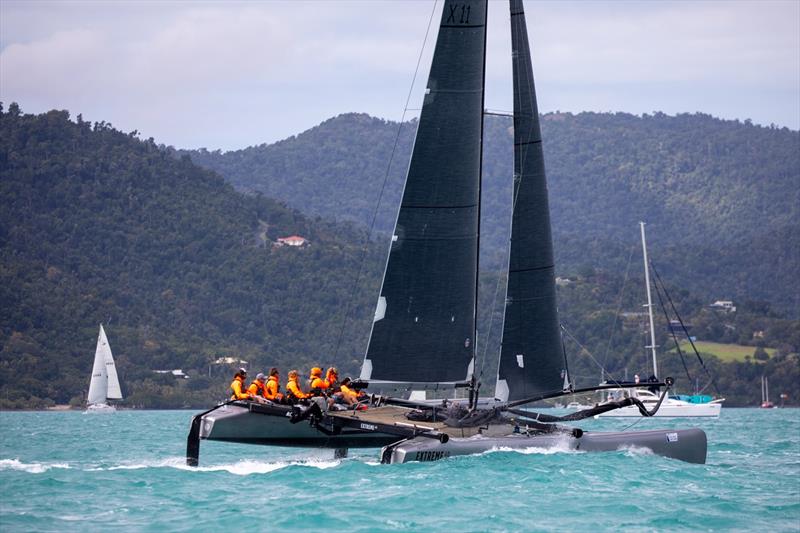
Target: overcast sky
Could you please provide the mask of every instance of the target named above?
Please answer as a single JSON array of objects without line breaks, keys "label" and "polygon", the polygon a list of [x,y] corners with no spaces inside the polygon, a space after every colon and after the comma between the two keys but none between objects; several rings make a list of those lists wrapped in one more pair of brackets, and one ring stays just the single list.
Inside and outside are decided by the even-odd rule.
[{"label": "overcast sky", "polygon": [[[334,0],[221,2],[0,0],[0,99],[6,107],[14,100],[28,113],[64,108],[91,121],[107,121],[123,131],[139,130],[142,136],[182,148],[234,149],[287,138],[342,112],[362,112],[392,120],[401,119],[432,11],[434,22],[409,106],[412,110],[420,106],[442,3],[431,0],[397,1],[338,1]],[[800,128],[800,0],[758,1],[527,1],[526,6],[540,109],[549,111],[702,112],[728,119],[750,119],[759,124]],[[511,108],[511,72],[507,1],[490,3],[486,107],[505,111]]]}]

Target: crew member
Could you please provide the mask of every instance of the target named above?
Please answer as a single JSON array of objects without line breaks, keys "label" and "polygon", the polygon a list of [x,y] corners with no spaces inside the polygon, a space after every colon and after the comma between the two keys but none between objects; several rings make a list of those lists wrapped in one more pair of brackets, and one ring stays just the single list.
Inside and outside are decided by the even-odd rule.
[{"label": "crew member", "polygon": [[251,383],[249,387],[247,392],[251,395],[253,399],[262,403],[266,397],[266,392],[265,377],[263,373],[258,373],[255,380]]},{"label": "crew member", "polygon": [[286,398],[289,403],[295,403],[299,400],[309,398],[313,395],[303,392],[298,383],[298,374],[297,370],[291,370],[288,374],[288,381],[286,387],[287,391]]},{"label": "crew member", "polygon": [[230,387],[232,391],[231,400],[245,400],[253,398],[247,391],[244,384],[247,376],[247,372],[244,368],[240,368],[235,375]]},{"label": "crew member", "polygon": [[325,380],[328,384],[328,388],[329,392],[337,392],[339,387],[338,370],[334,367],[330,367],[326,373]]},{"label": "crew member", "polygon": [[311,395],[318,396],[323,396],[329,387],[329,383],[324,379],[322,377],[322,369],[319,367],[315,367],[311,369],[309,383]]},{"label": "crew member", "polygon": [[[335,393],[334,396],[336,403],[349,405],[350,406],[358,405],[360,397],[363,393],[362,391],[358,391],[350,387],[351,380],[349,377],[345,377],[341,383],[339,392]],[[367,408],[366,404],[356,406],[360,410]]]},{"label": "crew member", "polygon": [[279,372],[277,368],[274,367],[269,370],[269,377],[266,386],[266,390],[265,397],[269,400],[278,403],[283,403],[284,395],[280,391]]}]

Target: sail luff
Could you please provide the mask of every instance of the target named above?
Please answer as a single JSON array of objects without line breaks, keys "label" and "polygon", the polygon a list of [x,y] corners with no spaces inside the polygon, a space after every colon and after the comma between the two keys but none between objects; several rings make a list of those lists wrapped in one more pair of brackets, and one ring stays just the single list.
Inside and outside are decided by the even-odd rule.
[{"label": "sail luff", "polygon": [[521,399],[536,394],[561,390],[562,384],[563,361],[556,304],[553,252],[547,187],[541,135],[525,16],[521,0],[510,0],[514,93],[514,178],[512,208],[512,225],[507,290],[500,361],[495,396],[505,400]]},{"label": "sail luff", "polygon": [[479,197],[486,19],[486,0],[447,0],[444,4],[438,35],[412,156],[361,377],[367,379],[399,382],[434,383],[460,382],[467,379],[473,362],[476,309]]}]

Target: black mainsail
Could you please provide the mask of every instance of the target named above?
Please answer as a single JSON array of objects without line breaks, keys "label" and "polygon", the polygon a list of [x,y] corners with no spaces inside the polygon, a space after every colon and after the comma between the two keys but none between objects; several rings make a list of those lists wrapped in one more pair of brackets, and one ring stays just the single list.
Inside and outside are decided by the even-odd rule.
[{"label": "black mainsail", "polygon": [[361,377],[374,382],[439,383],[463,382],[471,376],[474,359],[478,257],[479,214],[487,0],[449,0],[445,3],[407,178]]},{"label": "black mainsail", "polygon": [[501,352],[495,396],[504,400],[515,400],[562,389],[562,369],[564,368],[556,303],[553,253],[547,188],[538,111],[527,31],[522,0],[510,0],[511,20],[514,106],[514,175],[512,225],[507,290]]}]

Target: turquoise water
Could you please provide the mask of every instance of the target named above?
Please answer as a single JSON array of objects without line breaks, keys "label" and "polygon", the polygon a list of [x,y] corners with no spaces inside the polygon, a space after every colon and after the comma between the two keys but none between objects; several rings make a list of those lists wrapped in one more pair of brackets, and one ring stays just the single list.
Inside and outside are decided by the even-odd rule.
[{"label": "turquoise water", "polygon": [[[264,447],[202,442],[199,469],[184,467],[185,444],[191,411],[121,411],[111,415],[84,415],[78,412],[0,412],[0,529],[4,531],[213,531],[254,526],[271,531],[322,529],[356,531],[428,530],[443,531],[679,531],[724,530],[800,531],[800,410],[725,409],[716,421],[640,420],[632,429],[699,426],[709,435],[708,464],[693,465],[633,451],[591,454],[561,451],[499,451],[429,463],[379,465],[377,449],[352,450],[348,458],[334,461],[332,451]],[[622,429],[634,422],[603,419],[574,424],[585,429]]]}]

